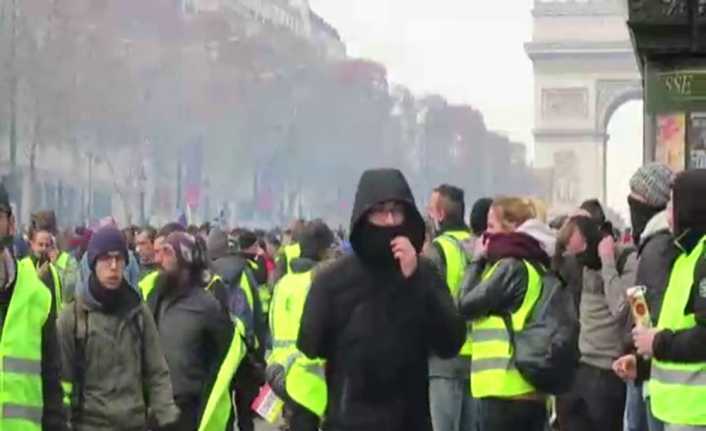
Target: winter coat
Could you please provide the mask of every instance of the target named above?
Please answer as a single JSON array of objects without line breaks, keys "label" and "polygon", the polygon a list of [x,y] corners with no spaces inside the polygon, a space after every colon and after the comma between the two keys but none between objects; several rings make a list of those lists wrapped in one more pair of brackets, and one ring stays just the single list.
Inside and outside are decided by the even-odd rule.
[{"label": "winter coat", "polygon": [[213,295],[198,285],[176,286],[169,285],[166,277],[160,277],[154,293],[149,296],[147,304],[155,319],[160,341],[168,366],[176,402],[182,411],[182,415],[198,420],[207,400],[219,369],[224,359],[233,336],[233,324],[226,311]]},{"label": "winter coat", "polygon": [[465,340],[465,326],[456,309],[443,279],[427,259],[420,258],[417,270],[408,280],[404,278],[398,268],[380,268],[372,266],[359,258],[359,244],[366,239],[358,236],[360,227],[366,220],[367,213],[376,204],[392,200],[404,203],[406,210],[405,230],[408,237],[419,253],[424,240],[424,222],[416,207],[410,190],[402,174],[394,170],[367,171],[360,180],[351,222],[352,242],[356,254],[342,257],[324,269],[314,278],[304,310],[297,346],[307,357],[327,359],[326,376],[328,391],[328,406],[323,429],[327,431],[431,431],[428,390],[428,358],[431,353],[446,358],[455,357]]},{"label": "winter coat", "polygon": [[[635,285],[637,262],[637,256],[635,252],[626,251],[621,247],[616,247],[613,260],[601,259],[601,270],[595,270],[584,267],[582,280],[583,280],[579,314],[581,328],[579,338],[579,347],[581,354],[581,362],[605,370],[612,370],[612,362],[628,351],[630,346],[629,332],[631,325],[630,309],[627,300],[626,292],[628,288]],[[624,264],[618,265],[616,260],[624,260]],[[628,252],[627,257],[619,258]]]},{"label": "winter coat", "polygon": [[[135,290],[125,284],[126,299],[114,312],[105,313],[86,285],[80,286],[76,301],[71,305],[64,308],[57,322],[62,362],[62,380],[73,383],[73,390],[78,392],[80,379],[77,373],[77,367],[81,362],[77,353],[77,343],[84,343],[83,412],[74,424],[74,431],[144,431],[147,427],[149,412],[153,421],[162,427],[177,420],[179,412],[174,402],[169,372],[160,346],[159,337],[152,315]],[[79,336],[81,330],[85,337]]]},{"label": "winter coat", "polygon": [[[42,328],[36,328],[42,338],[41,349],[41,370],[43,405],[42,429],[61,431],[66,430],[66,419],[62,397],[62,389],[60,383],[60,371],[61,367],[60,352],[56,328],[56,314],[51,313]],[[12,293],[15,287],[11,286],[7,292],[0,292],[0,334],[2,334],[7,312],[9,308],[9,303],[12,299]]]},{"label": "winter coat", "polygon": [[641,236],[639,251],[639,260],[636,271],[636,285],[646,285],[646,298],[653,322],[656,325],[659,314],[661,310],[662,300],[668,284],[672,266],[680,252],[674,241],[674,237],[669,229],[666,211],[656,215],[647,225]]}]

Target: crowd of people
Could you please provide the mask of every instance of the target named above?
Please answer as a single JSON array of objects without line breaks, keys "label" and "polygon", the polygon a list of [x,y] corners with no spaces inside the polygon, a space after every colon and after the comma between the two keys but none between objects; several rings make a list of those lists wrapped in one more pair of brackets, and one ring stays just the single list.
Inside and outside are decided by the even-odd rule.
[{"label": "crowd of people", "polygon": [[547,205],[531,197],[498,197],[478,199],[467,214],[463,188],[446,184],[436,187],[421,212],[402,173],[393,169],[368,170],[360,178],[348,232],[334,231],[322,220],[296,220],[284,230],[257,231],[209,226],[120,227],[109,217],[94,227],[61,231],[51,209],[34,213],[27,231],[18,231],[7,191],[0,191],[0,430],[155,431],[253,431],[259,418],[252,405],[270,390],[284,406],[278,426],[293,431],[402,431],[605,430],[648,431],[706,430],[706,231],[706,170],[675,173],[663,164],[647,164],[632,176],[626,195],[632,219],[629,239],[613,228],[598,200],[588,200],[570,213],[549,220]]}]

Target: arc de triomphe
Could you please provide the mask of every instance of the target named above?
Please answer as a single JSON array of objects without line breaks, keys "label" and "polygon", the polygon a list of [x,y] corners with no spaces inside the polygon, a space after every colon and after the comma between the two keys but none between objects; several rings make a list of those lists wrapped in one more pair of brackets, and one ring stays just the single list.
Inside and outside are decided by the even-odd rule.
[{"label": "arc de triomphe", "polygon": [[642,85],[626,22],[627,12],[624,0],[535,0],[533,15],[533,38],[524,47],[534,66],[535,84],[535,166],[540,169],[551,168],[551,205],[559,211],[574,207],[584,199],[596,197],[606,202],[605,149],[608,137],[606,131],[609,120],[617,108],[628,101],[642,98]]}]

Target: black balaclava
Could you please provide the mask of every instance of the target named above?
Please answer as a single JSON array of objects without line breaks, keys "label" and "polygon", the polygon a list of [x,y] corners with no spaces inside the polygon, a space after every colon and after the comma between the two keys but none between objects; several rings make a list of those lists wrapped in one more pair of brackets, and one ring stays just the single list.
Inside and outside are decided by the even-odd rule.
[{"label": "black balaclava", "polygon": [[385,269],[390,269],[399,266],[393,254],[391,243],[394,238],[401,236],[408,236],[408,230],[405,223],[399,226],[383,227],[374,225],[366,220],[361,223],[359,229],[359,233],[361,240],[357,251],[361,260],[372,266]]},{"label": "black balaclava", "polygon": [[629,196],[628,201],[630,212],[632,230],[633,240],[635,245],[639,245],[641,236],[650,220],[656,215],[665,209],[665,207],[655,207]]},{"label": "black balaclava", "polygon": [[602,266],[598,250],[598,246],[604,235],[601,231],[597,222],[587,217],[580,216],[573,218],[586,241],[587,247],[585,251],[576,255],[577,261],[582,265],[593,270],[600,270]]},{"label": "black balaclava", "polygon": [[673,189],[674,234],[679,245],[688,252],[692,251],[706,234],[706,169],[697,169],[683,172],[677,176],[674,182]]}]

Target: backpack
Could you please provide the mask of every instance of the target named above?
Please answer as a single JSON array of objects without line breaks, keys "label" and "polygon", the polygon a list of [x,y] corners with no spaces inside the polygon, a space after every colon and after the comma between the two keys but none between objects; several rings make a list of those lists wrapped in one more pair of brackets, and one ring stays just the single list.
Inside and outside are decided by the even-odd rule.
[{"label": "backpack", "polygon": [[542,393],[557,395],[570,391],[580,357],[578,342],[580,325],[574,303],[573,296],[562,280],[554,272],[544,270],[540,272],[542,283],[542,287],[540,295],[522,330],[517,332],[513,330],[510,315],[505,316],[504,320],[509,332],[515,365],[524,378]]}]

